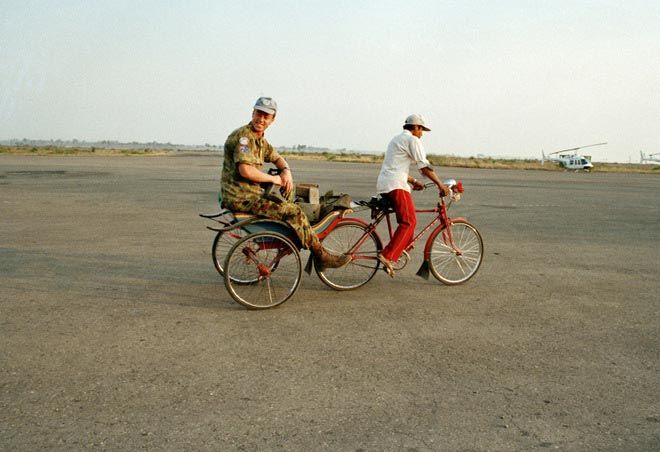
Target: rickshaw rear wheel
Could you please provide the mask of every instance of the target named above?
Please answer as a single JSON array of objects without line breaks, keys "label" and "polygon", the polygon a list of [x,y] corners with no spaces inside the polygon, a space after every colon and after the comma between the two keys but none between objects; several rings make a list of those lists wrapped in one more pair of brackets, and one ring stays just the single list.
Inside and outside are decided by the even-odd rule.
[{"label": "rickshaw rear wheel", "polygon": [[247,232],[241,228],[237,228],[229,231],[219,231],[216,235],[212,245],[212,257],[215,268],[220,275],[224,275],[224,262],[229,251],[234,244],[241,238],[248,234]]}]

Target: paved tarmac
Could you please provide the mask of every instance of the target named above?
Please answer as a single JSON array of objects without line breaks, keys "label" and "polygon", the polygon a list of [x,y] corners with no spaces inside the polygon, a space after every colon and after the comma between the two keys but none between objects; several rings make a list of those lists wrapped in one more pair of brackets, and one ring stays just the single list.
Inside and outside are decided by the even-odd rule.
[{"label": "paved tarmac", "polygon": [[[440,175],[462,179],[467,191],[449,213],[467,217],[483,233],[485,260],[477,275],[465,284],[451,287],[416,277],[422,247],[414,250],[411,263],[392,280],[381,272],[364,288],[351,292],[332,292],[313,275],[304,277],[297,295],[277,309],[250,312],[232,301],[210,260],[212,234],[197,213],[217,211],[220,158],[211,156],[145,157],[25,157],[1,155],[0,164],[0,450],[363,450],[660,450],[660,318],[660,177],[656,175],[439,169]],[[379,165],[290,161],[297,182],[318,182],[322,188],[366,199],[373,194]],[[431,190],[415,195],[418,206],[433,205],[435,194]]]}]

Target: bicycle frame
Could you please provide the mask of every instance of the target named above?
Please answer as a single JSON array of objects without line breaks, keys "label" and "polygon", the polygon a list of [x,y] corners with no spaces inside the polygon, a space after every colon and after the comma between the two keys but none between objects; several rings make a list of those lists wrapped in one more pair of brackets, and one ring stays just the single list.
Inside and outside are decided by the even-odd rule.
[{"label": "bicycle frame", "polygon": [[[348,216],[352,211],[350,210],[329,215],[314,227],[321,241],[334,230],[336,226],[346,219],[363,224],[366,231],[347,253],[353,254],[353,260],[368,259],[372,260],[378,257],[372,256],[354,255],[355,251],[361,247],[372,233],[377,234],[376,230],[379,224],[385,219],[387,226],[389,241],[394,235],[394,225],[391,216],[395,211],[390,207],[384,207],[377,210],[371,222],[367,222],[362,219]],[[457,220],[466,220],[462,217],[449,218],[447,211],[447,205],[444,198],[440,198],[437,206],[432,209],[415,209],[416,214],[431,213],[436,214],[426,226],[412,238],[404,251],[408,252],[414,248],[418,240],[430,230],[434,228],[442,231],[444,240],[458,256],[462,251],[455,246],[451,232],[451,222]],[[292,235],[292,232],[286,223],[276,220],[259,219],[253,216],[245,215],[238,221],[231,222],[223,218],[217,218],[225,215],[222,213],[214,215],[200,215],[207,218],[213,219],[224,227],[220,228],[207,227],[215,231],[228,232],[241,226],[252,232],[256,230],[272,229],[274,227],[286,235]],[[430,234],[424,250],[424,260],[429,259],[431,238],[436,234]],[[268,244],[262,243],[263,248],[267,248]],[[296,237],[291,237],[293,241],[297,241]]]},{"label": "bicycle frame", "polygon": [[[441,230],[446,234],[445,242],[450,246],[454,252],[460,255],[461,251],[454,244],[451,232],[451,225],[453,221],[460,220],[466,221],[465,217],[459,217],[449,218],[447,211],[447,205],[443,197],[434,209],[416,209],[415,213],[437,213],[426,226],[411,239],[410,243],[406,246],[405,251],[407,252],[413,249],[420,238],[433,228]],[[375,231],[378,225],[385,219],[386,221],[389,239],[391,240],[394,234],[394,228],[391,216],[394,212],[391,208],[385,208],[377,213],[376,218],[370,223],[366,225],[368,228],[361,239],[351,248],[350,252],[353,252],[363,244],[369,234]],[[424,252],[424,259],[428,259],[430,252],[430,240],[427,240]]]},{"label": "bicycle frame", "polygon": [[[417,240],[437,223],[440,222],[439,227],[435,229],[441,230],[445,239],[444,241],[449,245],[456,254],[460,255],[461,251],[454,245],[451,229],[451,225],[453,221],[461,220],[462,221],[468,221],[463,217],[459,217],[449,218],[447,211],[447,206],[443,197],[441,199],[435,209],[422,209],[416,210],[416,213],[437,213],[437,216],[434,217],[429,224],[422,229],[411,241],[409,245],[406,249],[407,251],[413,248]],[[424,252],[424,260],[429,259],[431,240],[434,234],[431,234],[427,240]]]},{"label": "bicycle frame", "polygon": [[[426,241],[423,253],[423,261],[416,275],[428,279],[430,272],[429,264],[433,250],[433,243],[438,234],[442,233],[442,241],[450,252],[457,256],[463,255],[462,251],[454,242],[451,229],[452,223],[456,221],[468,222],[464,217],[449,218],[447,210],[454,198],[449,198],[449,204],[441,197],[436,206],[431,209],[415,209],[416,214],[435,214],[411,240],[404,250],[402,265],[406,265],[409,258],[408,252],[415,247],[418,241],[425,235],[430,232]],[[353,263],[359,265],[359,261],[366,262],[378,260],[378,256],[373,253],[364,253],[360,251],[365,243],[371,240],[371,236],[375,235],[378,241],[383,242],[378,236],[377,227],[385,220],[387,227],[387,232],[390,242],[394,234],[394,220],[390,217],[395,212],[393,208],[384,203],[372,200],[368,203],[362,201],[361,205],[371,207],[371,221],[367,222],[355,217],[336,219],[318,236],[322,239],[345,221],[362,224],[364,230],[361,234],[345,253],[350,255]],[[305,271],[310,271],[312,266],[308,264]]]}]

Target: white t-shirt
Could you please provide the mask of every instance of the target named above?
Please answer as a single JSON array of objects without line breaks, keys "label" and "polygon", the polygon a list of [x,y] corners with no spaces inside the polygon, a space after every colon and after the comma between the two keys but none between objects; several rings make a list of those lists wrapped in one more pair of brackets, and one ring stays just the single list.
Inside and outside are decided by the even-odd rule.
[{"label": "white t-shirt", "polygon": [[428,160],[420,139],[416,137],[408,130],[404,130],[402,133],[394,137],[390,142],[388,146],[377,182],[377,193],[386,193],[396,189],[401,189],[410,192],[411,190],[407,182],[410,164],[415,163],[418,169],[431,166]]}]

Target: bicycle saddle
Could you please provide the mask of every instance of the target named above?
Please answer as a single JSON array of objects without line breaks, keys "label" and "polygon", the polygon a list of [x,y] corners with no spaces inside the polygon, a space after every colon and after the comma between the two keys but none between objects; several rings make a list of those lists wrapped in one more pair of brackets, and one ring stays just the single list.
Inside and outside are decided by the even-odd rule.
[{"label": "bicycle saddle", "polygon": [[383,210],[393,207],[391,201],[387,198],[383,197],[380,195],[374,195],[368,201],[364,200],[360,200],[356,202],[357,204],[374,209]]}]

